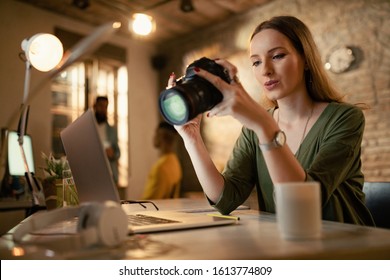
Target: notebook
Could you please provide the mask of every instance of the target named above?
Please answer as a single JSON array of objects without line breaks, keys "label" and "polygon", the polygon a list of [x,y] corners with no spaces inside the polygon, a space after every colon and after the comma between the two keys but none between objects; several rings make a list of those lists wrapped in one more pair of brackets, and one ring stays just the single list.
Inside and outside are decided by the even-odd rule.
[{"label": "notebook", "polygon": [[[113,179],[108,159],[103,148],[93,110],[89,109],[61,132],[61,137],[66,155],[72,172],[74,181],[77,189],[80,203],[94,201],[102,202],[108,200],[112,200],[121,203],[118,192]],[[215,216],[211,216],[204,213],[192,213],[177,211],[165,211],[143,210],[145,211],[126,213],[129,215],[129,233],[143,233],[204,227],[224,225],[236,223],[237,219],[232,219]],[[137,225],[130,221],[135,215],[139,215],[157,218],[161,221],[168,220],[169,222],[149,224],[147,225]]]}]

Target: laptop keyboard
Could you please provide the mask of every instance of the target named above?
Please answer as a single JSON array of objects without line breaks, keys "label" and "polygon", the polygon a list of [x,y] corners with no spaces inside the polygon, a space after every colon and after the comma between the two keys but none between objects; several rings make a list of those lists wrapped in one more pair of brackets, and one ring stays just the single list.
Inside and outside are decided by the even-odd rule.
[{"label": "laptop keyboard", "polygon": [[139,214],[135,214],[137,215],[128,215],[128,222],[132,225],[136,226],[140,226],[156,224],[178,223],[179,223],[179,221],[161,218],[145,215]]}]

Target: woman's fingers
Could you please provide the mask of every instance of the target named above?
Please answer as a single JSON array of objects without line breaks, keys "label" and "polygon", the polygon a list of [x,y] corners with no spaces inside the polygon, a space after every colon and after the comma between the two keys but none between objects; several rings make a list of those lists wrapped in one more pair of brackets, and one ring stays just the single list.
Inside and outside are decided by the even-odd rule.
[{"label": "woman's fingers", "polygon": [[241,83],[237,75],[237,74],[233,76],[231,84],[232,82],[232,84],[241,85]]},{"label": "woman's fingers", "polygon": [[[242,86],[237,76],[237,68],[232,64],[225,60],[219,59],[215,60],[215,62],[222,66],[227,72],[231,80],[230,83],[225,82],[222,78],[211,73],[205,70],[198,67],[194,68],[195,73],[200,77],[208,81],[212,84],[222,93],[223,97],[223,101],[215,106],[207,115],[210,117],[217,115],[224,115],[229,114],[230,110],[230,106],[232,106],[232,102],[234,103],[235,96],[241,94]],[[176,85],[176,77],[173,71],[168,80],[167,89],[168,89]]]},{"label": "woman's fingers", "polygon": [[176,84],[176,76],[174,72],[172,72],[169,77],[166,89],[168,89],[175,86]]},{"label": "woman's fingers", "polygon": [[219,77],[211,73],[200,68],[197,67],[194,69],[197,75],[205,79],[211,83],[223,94],[224,90],[230,85],[227,83]]},{"label": "woman's fingers", "polygon": [[221,59],[218,59],[214,61],[223,67],[227,72],[231,80],[230,84],[225,82],[223,79],[206,71],[202,69],[196,69],[196,73],[201,77],[207,80],[215,86],[223,95],[223,101],[215,106],[209,111],[207,115],[208,117],[229,115],[232,114],[232,106],[236,107],[237,103],[246,93],[237,75],[238,70],[236,66],[225,60]]},{"label": "woman's fingers", "polygon": [[220,65],[228,72],[230,79],[233,83],[239,84],[239,81],[237,75],[238,71],[236,66],[230,63],[229,61],[221,59],[216,59],[215,62]]}]

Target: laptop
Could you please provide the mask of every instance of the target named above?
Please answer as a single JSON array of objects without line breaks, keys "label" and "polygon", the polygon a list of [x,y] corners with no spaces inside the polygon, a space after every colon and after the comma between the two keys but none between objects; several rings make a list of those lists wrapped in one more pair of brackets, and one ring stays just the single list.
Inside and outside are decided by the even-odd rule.
[{"label": "laptop", "polygon": [[[93,110],[89,109],[61,132],[61,137],[68,162],[72,171],[73,177],[78,193],[80,203],[94,201],[101,202],[109,200],[115,201],[121,203],[117,189],[112,176],[111,169],[98,132],[98,129]],[[144,210],[137,212],[125,211],[129,217],[129,233],[145,233],[162,231],[215,226],[237,223],[236,219],[225,218],[217,216],[213,216],[202,213],[192,213],[177,211],[165,211]],[[157,221],[154,223],[143,225],[137,225],[130,220],[136,217],[140,217]]]}]

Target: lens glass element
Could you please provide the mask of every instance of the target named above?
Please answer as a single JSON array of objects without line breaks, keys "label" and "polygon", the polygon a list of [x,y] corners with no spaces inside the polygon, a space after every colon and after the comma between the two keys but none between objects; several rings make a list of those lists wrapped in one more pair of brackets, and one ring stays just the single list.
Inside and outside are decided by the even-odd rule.
[{"label": "lens glass element", "polygon": [[161,104],[166,118],[170,121],[175,124],[183,124],[186,119],[188,115],[188,112],[186,104],[184,99],[178,94],[168,94],[164,99]]}]

